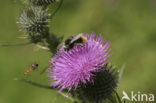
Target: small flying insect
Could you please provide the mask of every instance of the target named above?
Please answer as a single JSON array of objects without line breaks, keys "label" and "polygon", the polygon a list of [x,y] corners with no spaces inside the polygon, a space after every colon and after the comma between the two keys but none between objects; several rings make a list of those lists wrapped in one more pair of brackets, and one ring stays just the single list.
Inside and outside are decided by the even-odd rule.
[{"label": "small flying insect", "polygon": [[35,70],[38,68],[39,64],[35,62],[36,63],[34,63],[29,67],[30,68],[25,71],[27,72],[24,72],[24,75],[26,75]]},{"label": "small flying insect", "polygon": [[84,36],[82,35],[84,34],[77,34],[79,35],[71,36],[66,40],[65,41],[62,47],[64,51],[70,51],[68,50],[73,49],[74,46],[83,46],[83,43],[87,43],[88,41],[86,37]]}]

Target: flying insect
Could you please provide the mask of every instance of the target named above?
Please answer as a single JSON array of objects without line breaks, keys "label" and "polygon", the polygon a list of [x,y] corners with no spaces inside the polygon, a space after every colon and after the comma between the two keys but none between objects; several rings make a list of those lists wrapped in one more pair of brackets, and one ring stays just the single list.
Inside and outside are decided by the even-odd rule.
[{"label": "flying insect", "polygon": [[39,64],[35,62],[35,63],[32,64],[29,68],[30,69],[27,69],[24,73],[24,75],[27,75],[31,72],[37,69],[39,65]]}]

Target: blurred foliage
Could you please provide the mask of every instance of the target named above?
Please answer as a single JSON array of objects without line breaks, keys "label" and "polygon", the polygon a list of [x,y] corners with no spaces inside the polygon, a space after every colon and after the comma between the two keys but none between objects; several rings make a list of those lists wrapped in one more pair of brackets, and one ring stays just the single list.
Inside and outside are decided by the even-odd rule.
[{"label": "blurred foliage", "polygon": [[[98,34],[102,33],[104,38],[110,41],[112,45],[112,56],[110,61],[114,63],[120,67],[125,63],[125,68],[119,89],[119,95],[123,96],[121,95],[123,90],[127,92],[132,90],[137,92],[138,90],[142,93],[156,93],[156,84],[155,80],[156,76],[155,74],[156,60],[156,18],[156,0],[65,0],[59,12],[52,18],[51,25],[51,32],[58,34],[62,36],[66,37],[73,34],[77,34],[82,32],[86,33],[90,33],[94,32]],[[18,77],[24,77],[23,74],[26,69],[35,61],[39,63],[39,67],[37,71],[33,72],[26,78],[43,84],[50,84],[49,79],[47,73],[40,75],[40,73],[49,63],[50,58],[51,54],[43,50],[39,50],[35,48],[33,44],[31,45],[11,47],[0,47],[0,63],[1,67],[0,72],[0,103],[63,103],[70,103],[70,101],[63,97],[58,96],[56,92],[39,88],[23,83],[17,81],[13,81],[13,78]],[[17,38],[24,35],[23,33],[18,31],[18,26],[16,23],[19,14],[24,7],[22,0],[1,0],[0,5],[1,9],[0,10],[1,15],[0,18],[0,44],[9,43],[22,43],[26,41],[25,39],[21,39]],[[51,5],[50,12],[51,14],[54,11],[58,5],[58,3]]]}]

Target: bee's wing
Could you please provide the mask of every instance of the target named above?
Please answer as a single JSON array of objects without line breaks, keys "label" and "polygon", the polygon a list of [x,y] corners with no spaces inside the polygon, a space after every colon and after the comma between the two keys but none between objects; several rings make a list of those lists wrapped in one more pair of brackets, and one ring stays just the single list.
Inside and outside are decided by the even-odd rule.
[{"label": "bee's wing", "polygon": [[80,34],[72,36],[72,38],[71,43],[72,43],[81,38],[82,35],[83,37],[83,33],[80,33]]}]

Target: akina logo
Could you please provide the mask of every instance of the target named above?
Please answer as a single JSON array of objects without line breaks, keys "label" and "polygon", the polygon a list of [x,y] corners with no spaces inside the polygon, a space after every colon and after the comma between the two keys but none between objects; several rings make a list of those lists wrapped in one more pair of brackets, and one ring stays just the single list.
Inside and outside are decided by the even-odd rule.
[{"label": "akina logo", "polygon": [[125,91],[121,92],[123,93],[122,101],[128,100],[129,101],[136,101],[141,102],[139,101],[144,102],[142,101],[147,102],[154,102],[154,94],[150,93],[152,94],[148,94],[142,93],[139,91],[136,93],[133,91],[132,90],[129,96]]}]

